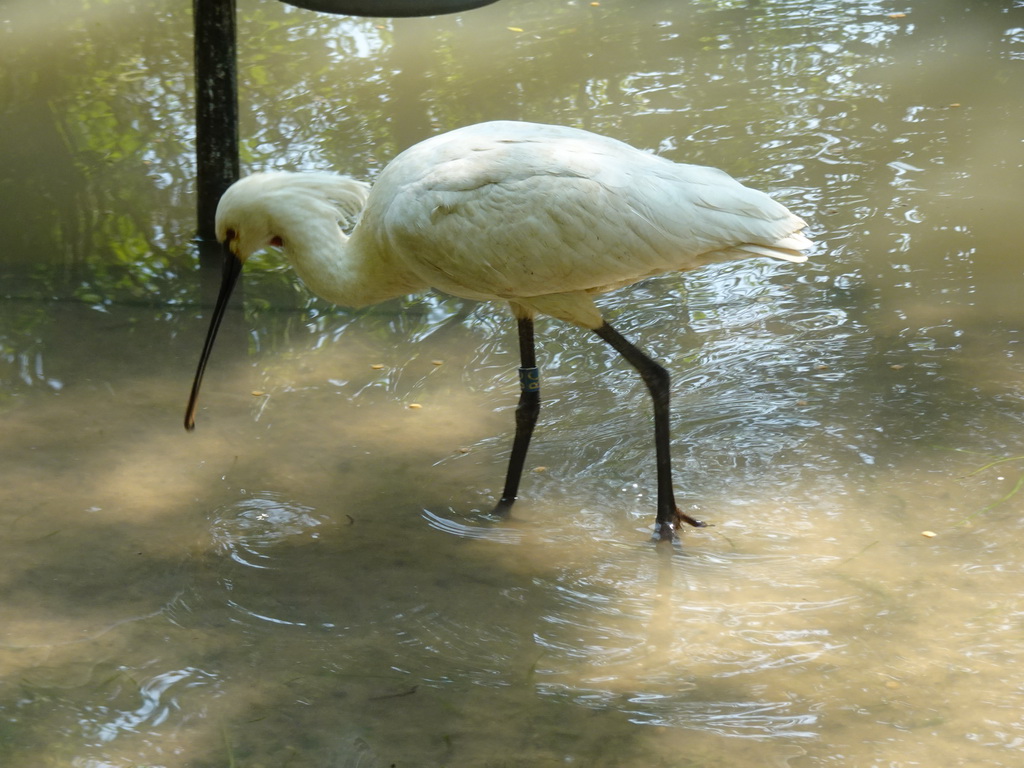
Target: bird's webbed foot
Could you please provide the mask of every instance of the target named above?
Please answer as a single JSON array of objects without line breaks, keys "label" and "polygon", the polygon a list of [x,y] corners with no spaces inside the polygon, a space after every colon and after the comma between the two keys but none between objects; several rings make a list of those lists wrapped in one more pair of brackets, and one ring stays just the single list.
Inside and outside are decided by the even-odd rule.
[{"label": "bird's webbed foot", "polygon": [[660,520],[656,522],[653,539],[657,542],[672,542],[676,540],[676,536],[675,531],[681,527],[684,523],[693,527],[703,528],[708,526],[708,524],[690,516],[683,512],[678,506],[674,506],[674,511],[668,520]]},{"label": "bird's webbed foot", "polygon": [[674,522],[674,528],[680,528],[683,522],[691,526],[700,528],[704,527],[708,527],[708,524],[692,517],[683,512],[678,506],[675,507]]}]

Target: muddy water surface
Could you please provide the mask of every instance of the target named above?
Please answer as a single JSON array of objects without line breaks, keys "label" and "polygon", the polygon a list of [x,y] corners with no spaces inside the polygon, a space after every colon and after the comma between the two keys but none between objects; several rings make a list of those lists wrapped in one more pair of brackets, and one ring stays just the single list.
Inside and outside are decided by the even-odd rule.
[{"label": "muddy water surface", "polygon": [[431,294],[352,313],[311,299],[271,255],[247,267],[244,308],[229,313],[208,374],[195,434],[180,425],[205,326],[208,292],[194,245],[190,33],[187,3],[52,3],[14,3],[0,20],[3,260],[0,264],[0,595],[0,763],[11,768],[141,766],[1017,766],[1024,748],[1024,493],[1021,225],[1024,11],[1019,2],[645,2],[559,3],[506,0],[462,16],[398,21],[321,16],[273,3],[239,3],[245,169],[330,167],[369,179],[400,149],[437,131],[491,118],[528,119],[584,126],[680,161],[715,165],[779,198],[808,221],[819,246],[806,266],[749,261],[651,280],[602,301],[610,319],[673,372],[674,445],[679,496],[714,527],[688,533],[675,551],[649,546],[654,477],[647,395],[635,375],[597,340],[550,320],[538,324],[545,403],[514,520],[490,521],[511,438],[517,358],[513,323],[503,309]]}]

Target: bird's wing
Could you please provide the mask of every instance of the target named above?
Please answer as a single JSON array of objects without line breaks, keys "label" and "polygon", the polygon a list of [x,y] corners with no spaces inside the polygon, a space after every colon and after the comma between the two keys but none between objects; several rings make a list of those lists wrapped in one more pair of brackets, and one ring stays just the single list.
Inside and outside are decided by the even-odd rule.
[{"label": "bird's wing", "polygon": [[457,131],[423,143],[393,161],[372,191],[365,215],[376,216],[380,242],[430,285],[448,292],[475,298],[518,298],[579,291],[598,292],[662,272],[691,269],[709,262],[754,255],[741,249],[753,245],[756,253],[793,258],[806,241],[798,233],[804,223],[766,195],[747,188],[716,169],[675,164],[607,138],[571,129],[513,124],[520,133],[461,137]]}]

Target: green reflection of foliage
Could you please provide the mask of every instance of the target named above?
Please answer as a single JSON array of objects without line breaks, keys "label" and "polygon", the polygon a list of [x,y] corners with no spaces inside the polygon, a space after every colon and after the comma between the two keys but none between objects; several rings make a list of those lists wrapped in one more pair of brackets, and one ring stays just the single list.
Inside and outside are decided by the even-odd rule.
[{"label": "green reflection of foliage", "polygon": [[[3,217],[10,217],[7,268],[15,278],[4,293],[25,298],[78,299],[91,304],[151,300],[177,292],[165,275],[185,269],[190,257],[182,191],[191,187],[190,60],[179,40],[186,34],[188,18],[182,7],[160,2],[128,4],[106,0],[81,9],[51,0],[38,3],[34,15],[20,20],[25,29],[8,24],[2,62],[14,73],[1,84],[6,109],[0,119],[0,146],[13,161],[0,183]],[[62,17],[63,36],[49,36],[37,21],[46,15]]]}]

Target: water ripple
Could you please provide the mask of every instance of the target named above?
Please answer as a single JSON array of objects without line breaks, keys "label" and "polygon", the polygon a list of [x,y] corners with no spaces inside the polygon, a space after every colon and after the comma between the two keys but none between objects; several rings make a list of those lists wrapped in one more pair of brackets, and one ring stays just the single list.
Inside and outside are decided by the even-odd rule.
[{"label": "water ripple", "polygon": [[267,569],[274,567],[272,549],[288,538],[300,536],[316,539],[319,535],[314,529],[322,524],[324,519],[314,515],[312,508],[284,500],[277,494],[263,492],[260,496],[246,497],[215,511],[212,516],[211,532],[216,548],[236,562],[252,568]]},{"label": "water ripple", "polygon": [[163,724],[176,712],[183,710],[181,699],[185,692],[198,687],[208,687],[217,683],[217,679],[210,673],[194,667],[184,667],[156,675],[140,685],[137,691],[138,705],[130,709],[99,711],[89,713],[95,720],[90,727],[99,741],[110,742],[124,734],[132,734],[148,728],[154,728]]},{"label": "water ripple", "polygon": [[[505,527],[492,518],[477,516],[473,522],[461,522],[438,514],[427,509],[423,509],[421,514],[431,528],[449,534],[464,538],[486,540],[506,544],[519,544],[524,535],[519,531]],[[455,514],[452,510],[448,510],[450,514]]]}]

